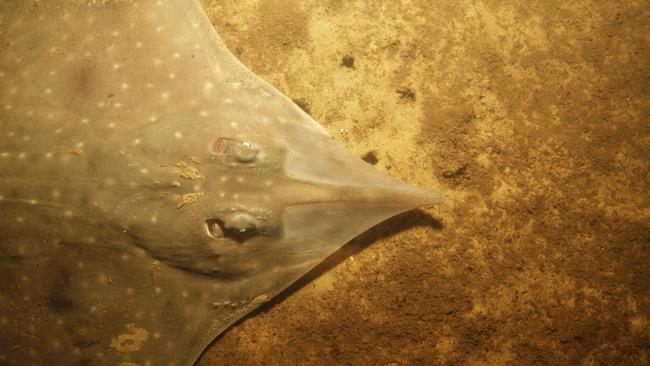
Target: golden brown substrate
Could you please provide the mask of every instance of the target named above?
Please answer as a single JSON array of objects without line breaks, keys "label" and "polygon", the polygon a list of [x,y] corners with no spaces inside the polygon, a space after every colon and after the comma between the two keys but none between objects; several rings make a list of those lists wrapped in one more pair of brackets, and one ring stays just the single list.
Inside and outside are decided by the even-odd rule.
[{"label": "golden brown substrate", "polygon": [[537,5],[487,1],[435,2],[414,0],[405,5],[395,1],[263,1],[203,0],[203,4],[224,41],[247,66],[287,94],[360,157],[372,153],[377,167],[418,186],[446,189],[447,203],[424,212],[416,211],[397,216],[354,241],[284,296],[222,336],[205,355],[200,365],[241,364],[384,365],[437,364],[641,364],[649,363],[650,206],[649,191],[650,121],[648,23],[650,8],[647,2],[545,1]]}]

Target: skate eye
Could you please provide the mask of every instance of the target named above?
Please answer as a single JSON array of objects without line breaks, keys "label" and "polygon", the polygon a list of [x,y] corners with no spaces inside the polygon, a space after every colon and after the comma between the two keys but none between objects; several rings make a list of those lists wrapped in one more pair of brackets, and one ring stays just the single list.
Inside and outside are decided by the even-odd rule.
[{"label": "skate eye", "polygon": [[206,224],[209,235],[220,240],[225,238],[234,240],[241,243],[246,241],[255,236],[259,233],[259,223],[257,219],[250,214],[244,211],[236,211],[227,214],[220,218],[215,218],[206,220]]},{"label": "skate eye", "polygon": [[260,149],[252,145],[251,143],[230,138],[219,138],[212,144],[212,153],[217,155],[228,156],[241,163],[249,163],[255,160],[260,152]]}]

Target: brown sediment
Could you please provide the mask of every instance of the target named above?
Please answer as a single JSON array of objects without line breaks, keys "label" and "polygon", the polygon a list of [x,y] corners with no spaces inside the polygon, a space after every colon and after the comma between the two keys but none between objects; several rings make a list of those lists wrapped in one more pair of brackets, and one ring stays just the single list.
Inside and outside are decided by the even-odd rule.
[{"label": "brown sediment", "polygon": [[114,339],[111,342],[110,348],[119,352],[132,352],[139,351],[143,346],[149,337],[149,333],[144,329],[140,328],[135,324],[127,324],[126,327],[127,332],[118,336]]},{"label": "brown sediment", "polygon": [[203,178],[203,177],[198,168],[189,164],[185,162],[180,162],[175,165],[175,166],[180,169],[180,171],[179,176],[185,179],[192,180],[198,180]]},{"label": "brown sediment", "polygon": [[199,198],[204,194],[201,192],[192,192],[194,193],[190,193],[182,195],[181,198],[176,207],[179,209],[186,205],[192,204],[198,202]]},{"label": "brown sediment", "polygon": [[649,2],[552,1],[532,3],[482,1],[438,2],[414,0],[407,6],[387,1],[287,1],[268,14],[272,1],[245,3],[228,0],[204,0],[209,16],[227,45],[251,68],[294,100],[309,100],[309,113],[359,157],[372,150],[380,157],[375,166],[406,182],[444,191],[448,199],[442,206],[397,216],[356,239],[291,291],[288,297],[270,300],[273,305],[229,331],[205,355],[200,365],[237,364],[383,365],[490,364],[648,364],[650,340],[650,210],[649,39]]}]

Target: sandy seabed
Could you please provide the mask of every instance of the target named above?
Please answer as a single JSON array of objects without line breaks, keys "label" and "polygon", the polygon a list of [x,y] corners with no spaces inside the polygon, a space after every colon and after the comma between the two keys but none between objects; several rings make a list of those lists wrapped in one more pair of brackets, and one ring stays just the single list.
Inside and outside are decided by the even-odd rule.
[{"label": "sandy seabed", "polygon": [[650,364],[650,31],[649,1],[498,1],[360,0],[354,1],[202,0],[208,14],[227,45],[252,70],[284,92],[356,154],[392,176],[412,184],[444,191],[449,200],[442,206],[407,212],[383,223],[354,240],[269,305],[231,328],[206,351],[199,365],[433,365],[440,364],[553,365]]}]

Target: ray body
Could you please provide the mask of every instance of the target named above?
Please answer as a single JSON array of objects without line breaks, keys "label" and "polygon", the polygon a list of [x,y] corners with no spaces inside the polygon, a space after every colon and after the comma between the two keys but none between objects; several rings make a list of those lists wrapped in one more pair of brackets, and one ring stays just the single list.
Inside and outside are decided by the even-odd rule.
[{"label": "ray body", "polygon": [[354,157],[287,98],[246,69],[226,49],[196,1],[4,1],[0,8],[0,195],[0,364],[86,364],[191,365],[212,339],[239,318],[265,302],[350,239],[383,219],[416,206],[440,202],[440,195],[399,183]]}]

